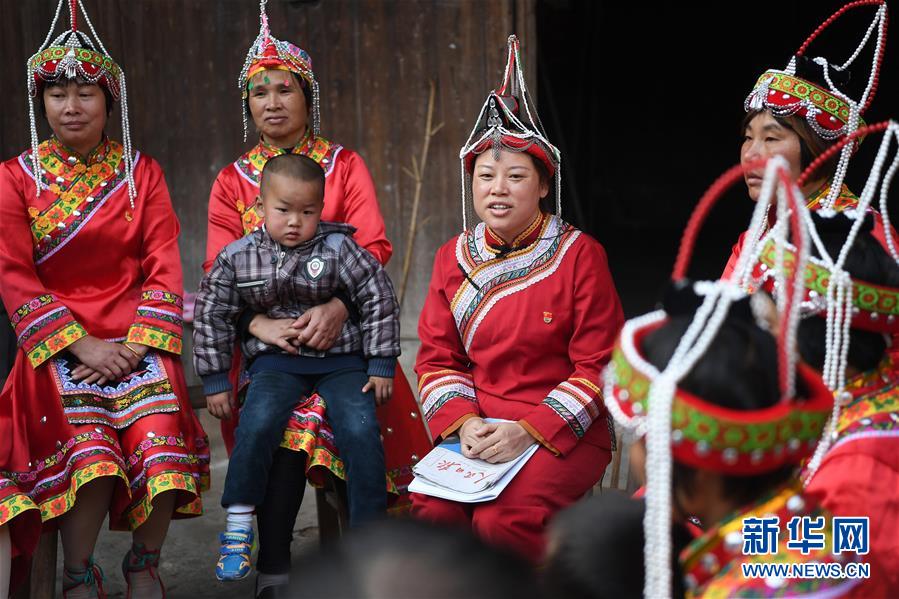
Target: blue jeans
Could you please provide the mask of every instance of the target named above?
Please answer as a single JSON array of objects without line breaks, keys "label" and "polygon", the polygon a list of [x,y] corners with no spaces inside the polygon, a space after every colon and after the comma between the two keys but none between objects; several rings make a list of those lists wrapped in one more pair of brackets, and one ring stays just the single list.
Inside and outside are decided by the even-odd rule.
[{"label": "blue jeans", "polygon": [[253,374],[240,416],[234,449],[231,455],[222,498],[222,505],[242,504],[258,506],[263,503],[274,452],[278,447],[291,413],[300,397],[316,391],[325,399],[327,418],[334,432],[337,447],[346,467],[350,524],[356,526],[385,514],[387,500],[384,453],[375,411],[374,392],[361,392],[369,377],[362,368],[349,368],[319,375],[301,375],[267,369]]}]

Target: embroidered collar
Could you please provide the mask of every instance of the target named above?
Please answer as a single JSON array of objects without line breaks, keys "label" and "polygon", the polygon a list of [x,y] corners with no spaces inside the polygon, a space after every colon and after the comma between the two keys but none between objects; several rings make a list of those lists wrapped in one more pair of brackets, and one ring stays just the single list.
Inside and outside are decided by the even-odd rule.
[{"label": "embroidered collar", "polygon": [[271,145],[264,141],[261,137],[256,146],[242,156],[235,162],[235,166],[243,177],[258,186],[262,171],[267,161],[271,158],[282,154],[291,153],[304,155],[314,160],[322,167],[326,177],[330,175],[337,155],[343,147],[320,136],[313,135],[311,129],[307,128],[306,132],[296,146],[289,150]]},{"label": "embroidered collar", "polygon": [[[74,166],[78,164],[89,166],[103,162],[109,159],[111,151],[114,149],[112,143],[108,137],[104,135],[99,143],[88,155],[86,159],[74,150],[70,148],[54,136],[46,141],[43,149],[46,148],[46,152],[54,154],[66,164]],[[39,151],[39,155],[44,155],[44,152]]]},{"label": "embroidered collar", "polygon": [[[834,202],[834,210],[839,211],[855,208],[858,204],[858,196],[851,192],[844,182],[841,187],[840,192]],[[807,207],[811,210],[817,210],[821,208],[821,204],[827,197],[831,188],[832,180],[828,179],[815,191],[808,196]]]},{"label": "embroidered collar", "polygon": [[833,433],[833,443],[828,451],[833,451],[836,447],[855,439],[898,437],[899,431],[899,377],[888,355],[877,368],[857,375],[850,380],[846,387],[853,397],[852,401],[841,409],[836,429]]},{"label": "embroidered collar", "polygon": [[[42,186],[55,196],[48,206],[30,205],[28,209],[34,242],[34,260],[37,265],[47,259],[75,236],[101,207],[126,181],[122,144],[105,138],[89,155],[85,160],[54,137],[38,145],[38,154],[41,171],[38,175]],[[33,177],[30,150],[19,155],[19,162],[24,171]],[[136,166],[140,157],[138,152],[133,160]],[[134,217],[126,210],[125,219]]]},{"label": "embroidered collar", "polygon": [[508,252],[514,250],[529,246],[537,240],[545,226],[548,220],[548,214],[540,212],[534,219],[511,243],[507,243],[502,237],[492,230],[489,226],[485,226],[485,231],[484,236],[487,249],[492,252],[497,253],[504,251]]}]

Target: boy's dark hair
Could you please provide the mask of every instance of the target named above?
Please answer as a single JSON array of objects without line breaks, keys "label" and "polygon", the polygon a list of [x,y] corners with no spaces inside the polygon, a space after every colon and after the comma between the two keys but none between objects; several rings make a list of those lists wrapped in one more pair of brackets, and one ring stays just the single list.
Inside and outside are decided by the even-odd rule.
[{"label": "boy's dark hair", "polygon": [[290,591],[298,598],[349,597],[360,599],[379,599],[383,597],[418,597],[484,599],[528,599],[537,597],[536,582],[532,569],[517,557],[486,546],[468,531],[457,528],[443,528],[415,519],[393,519],[377,522],[358,530],[354,530],[339,542],[300,561],[302,565],[297,575],[292,577],[299,582]]},{"label": "boy's dark hair", "polygon": [[[621,493],[609,491],[594,497],[586,499],[559,513],[551,524],[551,535],[556,545],[544,572],[543,583],[546,597],[564,597],[568,599],[642,598],[644,582],[644,539],[643,520],[646,503],[641,499],[633,499]],[[683,597],[685,592],[677,556],[693,537],[682,524],[674,523],[672,527],[672,597]]]},{"label": "boy's dark hair", "polygon": [[62,77],[52,81],[45,82],[39,97],[38,106],[42,117],[46,119],[46,108],[43,97],[43,90],[55,87],[67,87],[70,83],[74,83],[79,86],[88,85],[97,85],[103,93],[105,100],[105,104],[107,116],[111,114],[114,107],[114,100],[109,90],[104,86],[97,84],[92,84],[80,76],[77,76],[71,79]]},{"label": "boy's dark hair", "polygon": [[[869,213],[847,256],[844,267],[852,278],[875,284],[899,288],[899,266],[873,236],[873,217]],[[881,333],[851,328],[850,333],[850,344],[848,356],[849,365],[862,372],[876,368],[884,356],[887,348],[887,341]],[[801,356],[810,366],[819,370],[823,368],[826,352],[826,320],[818,315],[804,319],[800,324],[798,334],[798,345]],[[854,222],[843,214],[838,214],[831,218],[824,218],[812,213],[817,231],[825,248],[832,258],[837,258]],[[818,252],[816,247],[813,251],[817,257]]]},{"label": "boy's dark hair", "polygon": [[273,157],[267,161],[262,171],[260,183],[260,192],[263,196],[268,178],[272,175],[279,175],[288,177],[298,181],[317,183],[320,191],[320,201],[324,196],[325,173],[317,162],[306,156],[299,154],[286,153]]},{"label": "boy's dark hair", "polygon": [[[748,298],[734,304],[704,355],[678,384],[680,388],[710,403],[733,410],[757,410],[773,406],[780,401],[777,348],[774,337],[756,324],[752,317]],[[724,496],[740,505],[749,503],[790,478],[794,472],[793,466],[785,466],[772,472],[751,476],[722,475]],[[693,313],[675,315],[663,326],[647,335],[643,343],[643,350],[648,361],[661,370],[665,368],[693,318]],[[689,493],[693,492],[695,484],[695,469],[674,461],[672,475],[672,485]]]}]

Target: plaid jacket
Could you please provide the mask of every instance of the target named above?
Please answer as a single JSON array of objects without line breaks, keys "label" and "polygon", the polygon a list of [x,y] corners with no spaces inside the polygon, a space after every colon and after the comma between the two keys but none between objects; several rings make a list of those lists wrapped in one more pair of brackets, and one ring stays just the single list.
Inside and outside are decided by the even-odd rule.
[{"label": "plaid jacket", "polygon": [[[195,305],[193,362],[196,371],[207,383],[207,377],[225,378],[231,365],[232,352],[237,336],[237,318],[245,308],[274,318],[297,317],[309,308],[327,302],[339,291],[348,297],[359,313],[359,322],[348,319],[333,347],[325,353],[303,346],[298,347],[301,356],[322,357],[332,354],[362,353],[369,361],[369,371],[372,375],[372,363],[390,359],[390,369],[400,353],[399,308],[392,283],[383,267],[351,238],[355,228],[345,224],[321,222],[314,238],[295,248],[287,249],[274,241],[263,228],[226,246],[220,253],[201,283]],[[280,348],[266,344],[250,335],[242,343],[243,354],[250,359],[267,352],[284,353]]]}]

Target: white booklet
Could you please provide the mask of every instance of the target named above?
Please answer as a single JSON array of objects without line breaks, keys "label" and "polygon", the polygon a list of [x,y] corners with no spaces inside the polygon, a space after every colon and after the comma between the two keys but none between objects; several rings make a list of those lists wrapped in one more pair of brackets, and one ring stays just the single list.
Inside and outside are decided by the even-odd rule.
[{"label": "white booklet", "polygon": [[[521,469],[539,447],[537,443],[532,444],[518,457],[507,462],[495,464],[479,459],[471,459],[462,455],[459,437],[451,436],[431,451],[412,468],[415,477],[409,487],[409,491],[433,496],[454,501],[468,503],[484,502],[496,499],[505,487]],[[502,420],[488,419],[488,422],[503,422]]]}]

